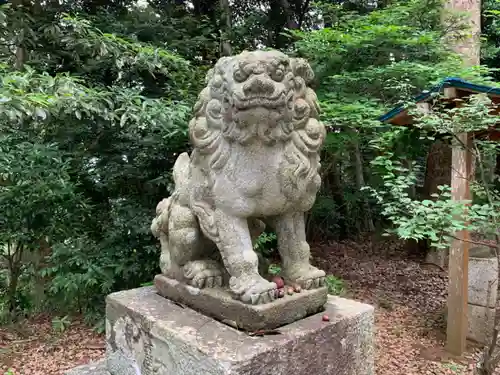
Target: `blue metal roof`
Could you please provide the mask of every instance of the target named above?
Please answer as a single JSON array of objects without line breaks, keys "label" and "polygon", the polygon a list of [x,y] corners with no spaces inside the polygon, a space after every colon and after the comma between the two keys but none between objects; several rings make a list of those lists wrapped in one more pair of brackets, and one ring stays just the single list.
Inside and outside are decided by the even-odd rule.
[{"label": "blue metal roof", "polygon": [[[443,88],[448,87],[454,87],[481,93],[500,96],[500,88],[483,85],[474,84],[459,78],[449,77],[444,80],[439,84],[429,90],[427,90],[422,93],[414,98],[414,101],[419,102],[424,101],[430,97],[434,94],[440,92]],[[404,105],[395,108],[385,114],[379,118],[380,121],[385,122],[393,118],[402,112],[406,109]]]}]

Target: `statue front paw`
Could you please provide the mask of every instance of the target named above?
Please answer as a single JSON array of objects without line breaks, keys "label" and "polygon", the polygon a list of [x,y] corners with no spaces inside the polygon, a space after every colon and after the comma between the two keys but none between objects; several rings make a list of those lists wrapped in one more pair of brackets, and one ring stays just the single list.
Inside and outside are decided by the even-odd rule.
[{"label": "statue front paw", "polygon": [[205,288],[222,287],[223,281],[223,273],[222,266],[218,262],[211,260],[199,260],[188,262],[183,269],[184,275],[189,285],[199,288]]},{"label": "statue front paw", "polygon": [[283,275],[284,280],[286,284],[297,284],[301,286],[301,288],[306,290],[318,288],[324,286],[325,284],[326,273],[323,271],[311,265],[307,264],[301,264],[293,266],[288,269],[284,270]]},{"label": "statue front paw", "polygon": [[274,301],[277,296],[277,285],[273,282],[269,282],[257,274],[257,275],[235,277],[231,277],[230,282],[230,290],[235,293],[242,302],[254,305],[268,303]]}]

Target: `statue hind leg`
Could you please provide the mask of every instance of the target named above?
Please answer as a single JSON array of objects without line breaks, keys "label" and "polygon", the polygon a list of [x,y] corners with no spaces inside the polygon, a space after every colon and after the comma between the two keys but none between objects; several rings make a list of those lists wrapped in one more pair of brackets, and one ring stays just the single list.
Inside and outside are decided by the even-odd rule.
[{"label": "statue hind leg", "polygon": [[[222,286],[224,277],[224,269],[221,263],[211,256],[217,252],[216,246],[204,237],[199,227],[195,216],[191,210],[178,204],[174,200],[168,209],[160,213],[153,223],[154,228],[153,233],[160,238],[162,249],[160,260],[160,267],[163,274],[167,276],[199,288],[208,287]],[[162,221],[168,222],[168,226],[162,223]]]},{"label": "statue hind leg", "polygon": [[221,263],[210,257],[218,252],[215,244],[206,239],[201,231],[196,217],[189,205],[189,184],[191,176],[190,156],[186,153],[182,153],[177,159],[173,169],[173,176],[175,184],[175,190],[172,196],[163,200],[158,204],[156,217],[153,221],[151,229],[154,235],[160,239],[162,251],[160,258],[160,266],[162,273],[167,276],[199,288],[207,287],[222,286],[224,275],[224,268]]}]

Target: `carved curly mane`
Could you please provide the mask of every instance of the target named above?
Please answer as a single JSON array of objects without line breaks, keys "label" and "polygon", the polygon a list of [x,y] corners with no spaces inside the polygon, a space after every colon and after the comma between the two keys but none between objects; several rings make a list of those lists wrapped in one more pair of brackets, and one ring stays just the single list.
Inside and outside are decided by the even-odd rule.
[{"label": "carved curly mane", "polygon": [[[313,78],[313,71],[304,59],[289,57],[273,50],[267,57],[267,64],[273,66],[281,64],[286,66],[286,76],[290,81],[290,96],[287,109],[275,128],[270,128],[266,121],[257,121],[241,124],[232,112],[235,104],[234,92],[237,73],[250,54],[246,52],[233,57],[222,58],[206,76],[207,86],[202,90],[194,107],[195,115],[189,125],[189,134],[196,151],[208,158],[208,168],[216,170],[222,168],[226,163],[231,153],[231,145],[237,143],[244,145],[254,141],[270,145],[283,142],[285,156],[294,175],[298,179],[308,179],[317,173],[317,153],[323,141],[325,134],[324,126],[319,122],[319,108],[316,95],[312,89],[308,87]],[[272,106],[272,103],[266,103],[264,99],[256,97],[252,99],[258,104],[259,100]],[[259,111],[258,106],[247,111]]]}]

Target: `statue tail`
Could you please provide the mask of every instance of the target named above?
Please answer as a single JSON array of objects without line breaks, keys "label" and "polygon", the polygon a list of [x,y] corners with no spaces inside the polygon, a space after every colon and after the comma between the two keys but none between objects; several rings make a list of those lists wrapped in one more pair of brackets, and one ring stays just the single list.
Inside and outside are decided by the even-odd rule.
[{"label": "statue tail", "polygon": [[159,202],[156,208],[156,216],[153,220],[150,228],[153,235],[157,238],[159,238],[161,232],[166,232],[166,227],[168,224],[169,217],[170,207],[172,203],[172,197],[168,197],[170,198],[166,198]]},{"label": "statue tail", "polygon": [[187,185],[189,181],[190,177],[190,158],[188,153],[184,152],[178,156],[173,168],[173,177],[175,185],[175,191],[187,191],[188,187]]},{"label": "statue tail", "polygon": [[161,233],[168,235],[168,225],[172,205],[181,200],[183,195],[187,192],[190,175],[190,156],[185,152],[178,156],[173,168],[173,176],[175,187],[174,192],[170,197],[166,198],[159,202],[156,208],[156,216],[153,220],[151,226],[151,231],[156,238],[159,238]]}]

